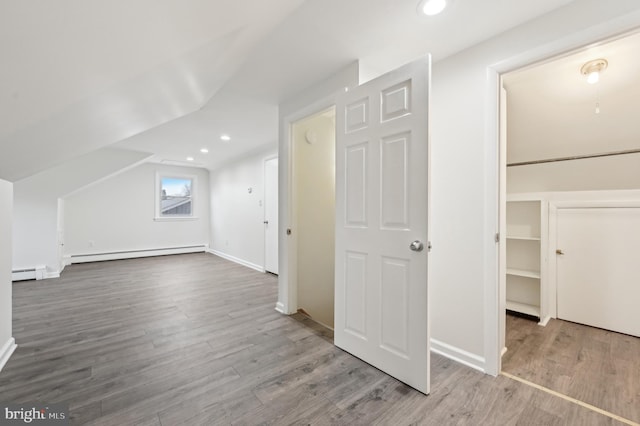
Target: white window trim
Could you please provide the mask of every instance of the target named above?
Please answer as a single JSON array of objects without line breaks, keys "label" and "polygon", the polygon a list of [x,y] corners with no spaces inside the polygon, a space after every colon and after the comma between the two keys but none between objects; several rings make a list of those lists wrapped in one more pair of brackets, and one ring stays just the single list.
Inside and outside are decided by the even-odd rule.
[{"label": "white window trim", "polygon": [[[154,189],[155,195],[155,212],[154,221],[186,221],[199,220],[195,213],[196,202],[197,176],[193,175],[174,173],[166,173],[156,172],[156,176]],[[161,183],[163,178],[190,179],[192,183],[191,188],[191,207],[192,215],[162,216],[160,211],[161,199]]]}]

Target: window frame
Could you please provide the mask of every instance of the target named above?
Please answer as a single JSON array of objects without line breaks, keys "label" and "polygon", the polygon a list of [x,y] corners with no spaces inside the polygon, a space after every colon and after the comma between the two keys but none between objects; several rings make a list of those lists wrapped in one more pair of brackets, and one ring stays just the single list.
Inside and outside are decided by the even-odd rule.
[{"label": "window frame", "polygon": [[[176,173],[168,173],[156,172],[155,191],[155,212],[154,221],[182,221],[197,220],[198,218],[195,213],[197,181],[197,176],[193,175]],[[162,180],[167,178],[176,179],[183,179],[191,181],[191,215],[162,215],[161,211],[162,191]]]}]

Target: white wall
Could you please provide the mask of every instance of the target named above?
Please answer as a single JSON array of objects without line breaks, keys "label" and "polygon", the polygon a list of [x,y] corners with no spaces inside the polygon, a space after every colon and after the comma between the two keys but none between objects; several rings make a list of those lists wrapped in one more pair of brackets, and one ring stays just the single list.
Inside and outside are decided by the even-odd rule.
[{"label": "white wall", "polygon": [[575,191],[634,189],[640,189],[640,153],[615,156],[603,157],[511,167],[507,168],[507,191],[511,193],[532,192]]},{"label": "white wall", "polygon": [[[65,198],[64,214],[65,234],[65,257],[70,256],[171,248],[207,244],[209,240],[209,177],[207,169],[168,166],[151,163],[146,163],[77,192]],[[155,221],[156,185],[156,173],[171,175],[193,175],[197,178],[194,184],[194,219],[170,221],[166,220]]]},{"label": "white wall", "polygon": [[[298,308],[302,308],[315,320],[330,327],[334,327],[335,232],[335,118],[319,115],[293,124],[294,177],[294,199],[296,215],[297,262]],[[308,132],[317,139],[312,144],[307,141]]]},{"label": "white wall", "polygon": [[59,273],[60,269],[59,260],[57,254],[57,237],[56,233],[57,217],[57,197],[38,193],[41,191],[23,189],[20,184],[16,182],[14,199],[13,246],[13,269],[27,269],[42,265],[47,267],[48,272]]},{"label": "white wall", "polygon": [[214,253],[262,271],[264,267],[265,236],[264,219],[264,160],[277,155],[277,149],[273,146],[260,152],[250,155],[243,159],[211,172],[210,177],[211,199],[211,228],[210,247]]},{"label": "white wall", "polygon": [[55,276],[60,273],[61,268],[58,250],[58,198],[126,169],[144,160],[150,154],[137,152],[106,148],[69,161],[58,166],[16,182],[14,186],[13,259],[13,269],[26,269],[41,265],[45,265],[49,274]]},{"label": "white wall", "polygon": [[9,182],[0,179],[0,371],[15,347],[12,335],[12,282],[11,278],[12,262],[12,225],[13,185]]},{"label": "white wall", "polygon": [[497,373],[497,332],[498,314],[496,289],[498,280],[497,249],[493,239],[497,229],[497,107],[490,99],[497,99],[497,82],[489,71],[489,67],[505,68],[507,63],[514,67],[557,54],[636,26],[640,23],[639,4],[633,1],[600,2],[593,0],[577,1],[451,57],[434,64],[432,84],[432,219],[431,236],[433,251],[430,256],[432,277],[430,294],[432,337],[448,346],[450,356],[455,356],[489,372]]}]

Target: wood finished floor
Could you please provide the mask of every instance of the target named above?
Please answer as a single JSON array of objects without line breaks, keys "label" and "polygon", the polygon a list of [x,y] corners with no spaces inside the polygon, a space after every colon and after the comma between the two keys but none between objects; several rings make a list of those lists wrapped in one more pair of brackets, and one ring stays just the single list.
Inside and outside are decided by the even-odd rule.
[{"label": "wood finished floor", "polygon": [[551,320],[546,327],[541,327],[534,321],[507,314],[506,340],[508,350],[503,358],[503,371],[587,403],[640,424],[640,338],[591,327],[561,320]]},{"label": "wood finished floor", "polygon": [[0,401],[65,403],[70,406],[72,424],[111,425],[255,425],[260,424],[375,425],[619,425],[612,419],[502,376],[493,378],[439,356],[432,356],[432,394],[425,396],[333,346],[331,333],[302,316],[286,317],[274,311],[277,291],[276,279],[208,254],[196,254],[76,265],[67,268],[61,279],[14,283],[14,334],[19,347],[0,374]]}]

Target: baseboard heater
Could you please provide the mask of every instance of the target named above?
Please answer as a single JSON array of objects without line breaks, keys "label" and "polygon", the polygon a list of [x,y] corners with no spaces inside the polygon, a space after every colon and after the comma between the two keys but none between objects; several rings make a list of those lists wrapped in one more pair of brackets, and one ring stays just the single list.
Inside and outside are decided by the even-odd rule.
[{"label": "baseboard heater", "polygon": [[12,281],[38,280],[41,280],[45,278],[46,270],[46,266],[38,266],[33,268],[20,269],[12,270]]},{"label": "baseboard heater", "polygon": [[67,264],[82,263],[113,260],[128,259],[132,258],[149,257],[177,254],[195,253],[200,252],[205,252],[207,248],[207,245],[195,245],[191,246],[187,246],[163,248],[130,250],[98,253],[79,254],[71,255],[65,259]]}]

